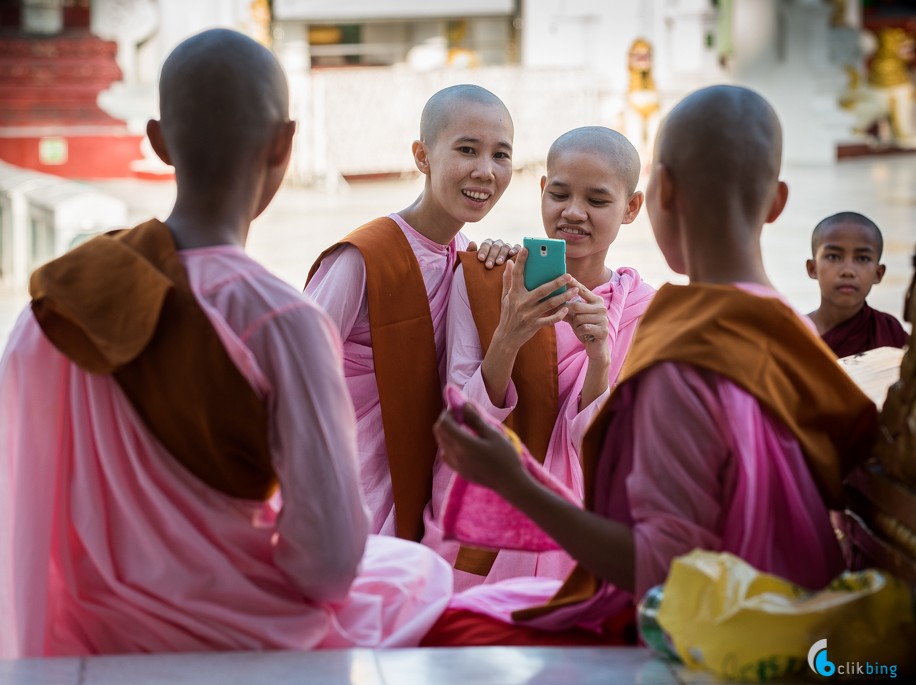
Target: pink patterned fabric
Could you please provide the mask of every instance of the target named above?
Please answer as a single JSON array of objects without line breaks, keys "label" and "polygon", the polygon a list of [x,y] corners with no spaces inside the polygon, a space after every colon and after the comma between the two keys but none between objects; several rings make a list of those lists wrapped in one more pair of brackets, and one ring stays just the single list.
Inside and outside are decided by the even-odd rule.
[{"label": "pink patterned fabric", "polygon": [[[325,258],[304,291],[327,313],[336,325],[343,343],[344,375],[355,410],[360,486],[370,512],[370,532],[395,535],[393,497],[372,351],[367,305],[365,264],[358,250],[350,246],[344,246]],[[441,382],[445,387],[445,326],[448,301],[458,251],[466,249],[469,240],[460,232],[449,245],[441,245],[430,240],[415,230],[397,214],[387,215],[398,224],[413,249],[421,270],[430,304]]]},{"label": "pink patterned fabric", "polygon": [[[444,537],[472,545],[495,549],[507,549],[539,552],[559,549],[557,543],[527,517],[490,489],[478,485],[456,475],[452,480],[441,521]],[[502,430],[516,445],[520,459],[528,473],[546,487],[568,501],[581,505],[581,499],[541,467],[514,433],[497,421],[475,407],[485,420],[492,426]],[[452,385],[446,388],[447,405],[459,422],[463,423],[462,409],[466,402],[460,391]]]},{"label": "pink patterned fabric", "polygon": [[[665,580],[671,560],[696,548],[734,553],[762,571],[773,573],[810,589],[821,588],[843,569],[841,553],[824,504],[805,463],[799,443],[785,426],[764,411],[754,397],[723,377],[682,364],[666,362],[647,369],[614,394],[615,410],[599,460],[595,486],[595,512],[633,527],[636,550],[636,597]],[[536,605],[551,597],[558,585],[535,578],[523,578],[473,588],[454,596],[449,608],[469,609],[509,622],[513,611]],[[575,626],[595,628],[634,600],[629,594],[605,583],[597,595],[587,602],[559,609],[530,623],[539,627],[558,630]],[[772,290],[745,287],[756,294],[776,296]]]},{"label": "pink patterned fabric", "polygon": [[415,645],[441,613],[451,589],[451,569],[426,548],[399,540],[368,536],[368,520],[357,482],[356,441],[352,407],[340,369],[340,344],[333,326],[312,302],[262,268],[237,247],[192,249],[181,253],[193,289],[236,364],[269,404],[271,452],[283,495],[266,502],[235,500],[207,487],[173,459],[145,427],[112,378],[83,373],[50,346],[28,309],[19,317],[0,365],[0,657],[27,657],[105,653],[397,646]]},{"label": "pink patterned fabric", "polygon": [[[558,352],[559,412],[542,469],[581,500],[583,495],[583,480],[578,451],[587,426],[608,396],[609,390],[579,412],[579,400],[587,369],[587,354],[568,324],[563,321],[555,326]],[[502,422],[517,404],[516,390],[511,380],[503,408],[494,406],[486,390],[480,369],[483,358],[461,266],[456,272],[448,317],[448,352],[449,382],[454,384],[490,417]],[[621,368],[641,315],[648,306],[655,290],[643,282],[634,269],[624,267],[617,270],[609,281],[593,291],[604,299],[608,313],[608,345],[611,355],[608,383],[613,386]],[[490,583],[518,576],[540,576],[562,579],[573,569],[574,562],[563,550],[513,551],[506,549],[499,554],[486,578],[455,570],[456,589],[464,589],[483,582]],[[453,474],[449,468],[437,461],[434,479],[433,496],[424,516],[426,532],[423,542],[454,563],[460,545],[445,536],[440,518],[445,507],[446,496]],[[466,503],[462,511],[473,511],[477,503]],[[457,496],[465,490],[452,489],[452,496]]]}]

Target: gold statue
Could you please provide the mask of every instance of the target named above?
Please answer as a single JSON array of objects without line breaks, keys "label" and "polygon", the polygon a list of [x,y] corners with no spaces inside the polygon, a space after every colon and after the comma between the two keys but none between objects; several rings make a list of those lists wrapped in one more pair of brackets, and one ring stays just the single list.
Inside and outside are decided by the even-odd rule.
[{"label": "gold statue", "polygon": [[629,86],[626,98],[627,110],[625,114],[627,135],[633,140],[640,142],[641,153],[647,152],[650,140],[654,137],[654,130],[657,126],[658,113],[660,108],[659,98],[652,74],[652,45],[644,38],[636,38],[628,51]]},{"label": "gold statue", "polygon": [[878,34],[878,47],[869,69],[868,80],[871,85],[883,88],[888,88],[910,83],[909,64],[912,60],[913,40],[904,29],[897,27],[879,29]]},{"label": "gold statue", "polygon": [[881,28],[877,33],[878,45],[870,66],[867,79],[869,84],[878,95],[885,105],[890,129],[890,136],[896,144],[906,147],[915,146],[913,100],[916,93],[910,73],[914,44],[913,38],[904,29],[897,27]]},{"label": "gold statue", "polygon": [[447,63],[450,67],[469,68],[478,67],[480,64],[478,56],[475,51],[462,46],[467,34],[468,23],[467,20],[448,21],[446,33],[449,47],[448,50]]},{"label": "gold statue", "polygon": [[832,11],[830,23],[832,27],[846,27],[849,25],[847,19],[847,8],[848,4],[847,0],[831,0]]},{"label": "gold statue", "polygon": [[251,29],[250,33],[251,37],[266,47],[270,48],[272,43],[272,39],[270,27],[271,21],[271,8],[268,0],[252,0],[249,5],[249,12],[251,23]]}]

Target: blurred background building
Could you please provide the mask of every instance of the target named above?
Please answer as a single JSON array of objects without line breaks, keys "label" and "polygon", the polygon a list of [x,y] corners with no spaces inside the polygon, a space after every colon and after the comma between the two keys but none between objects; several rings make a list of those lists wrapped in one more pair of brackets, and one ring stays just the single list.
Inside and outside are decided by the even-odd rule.
[{"label": "blurred background building", "polygon": [[335,190],[351,179],[396,177],[415,173],[409,148],[418,131],[419,112],[431,93],[453,83],[474,82],[491,89],[505,101],[515,121],[515,165],[520,169],[539,169],[550,143],[562,132],[579,125],[602,124],[625,132],[649,161],[655,129],[664,113],[687,92],[704,85],[726,82],[752,86],[773,101],[784,123],[786,163],[831,166],[843,157],[905,152],[916,146],[916,114],[912,68],[916,3],[871,0],[271,0],[0,0],[0,284],[23,284],[33,267],[90,233],[125,223],[126,203],[76,180],[171,178],[171,169],[157,160],[143,138],[146,121],[157,114],[157,76],[163,59],[179,41],[213,25],[237,29],[272,47],[287,71],[299,131],[289,176],[290,183]]},{"label": "blurred background building", "polygon": [[411,171],[402,140],[416,136],[416,114],[432,92],[448,84],[470,80],[490,88],[505,100],[516,121],[516,162],[522,167],[537,163],[557,134],[579,124],[596,123],[616,127],[648,149],[658,118],[687,91],[714,82],[736,82],[757,88],[776,104],[785,122],[788,161],[827,162],[865,147],[907,147],[914,132],[912,49],[916,12],[912,2],[789,0],[315,0],[0,0],[0,159],[15,165],[73,178],[112,178],[167,173],[143,145],[144,122],[157,114],[157,71],[168,52],[187,35],[218,24],[244,31],[275,50],[287,70],[293,91],[293,114],[301,123],[292,176],[302,182]]}]

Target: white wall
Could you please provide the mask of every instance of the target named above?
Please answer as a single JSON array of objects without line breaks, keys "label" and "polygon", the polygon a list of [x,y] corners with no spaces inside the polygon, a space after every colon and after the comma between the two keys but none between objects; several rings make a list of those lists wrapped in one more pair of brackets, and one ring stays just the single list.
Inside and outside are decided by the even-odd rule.
[{"label": "white wall", "polygon": [[331,3],[326,0],[273,0],[274,15],[279,20],[326,21],[361,21],[379,19],[406,19],[424,17],[506,15],[511,12],[513,0],[340,0]]},{"label": "white wall", "polygon": [[716,83],[733,82],[755,88],[770,98],[784,122],[788,161],[826,163],[835,159],[836,145],[851,129],[851,119],[840,110],[837,101],[845,83],[841,67],[829,62],[829,5],[818,0],[735,0],[721,5],[733,8],[722,16],[724,23],[731,26],[734,49],[720,65],[717,27],[718,11],[706,0],[522,0],[522,65],[528,67],[577,67],[591,72],[604,96],[605,120],[624,109],[623,97],[628,86],[627,53],[634,38],[644,37],[653,45],[653,74],[663,113],[690,90]]},{"label": "white wall", "polygon": [[[709,0],[522,0],[522,64],[528,66],[576,66],[592,70],[612,89],[625,91],[628,81],[626,62],[629,48],[635,38],[642,37],[652,43],[654,51],[654,76],[659,89],[676,89],[687,90],[723,76],[716,60],[716,49],[706,46],[706,36],[715,30],[716,13]],[[771,4],[773,0],[759,0]]]},{"label": "white wall", "polygon": [[603,85],[619,90],[626,88],[626,55],[635,33],[648,32],[651,27],[647,25],[645,6],[653,4],[654,0],[635,2],[627,0],[521,0],[522,25],[521,30],[521,62],[523,66],[540,67],[580,67],[589,69],[602,79]]},{"label": "white wall", "polygon": [[209,28],[222,27],[240,30],[250,34],[254,31],[250,8],[251,0],[183,0],[159,0],[160,14],[160,30],[156,38],[161,63],[176,45],[189,36]]}]

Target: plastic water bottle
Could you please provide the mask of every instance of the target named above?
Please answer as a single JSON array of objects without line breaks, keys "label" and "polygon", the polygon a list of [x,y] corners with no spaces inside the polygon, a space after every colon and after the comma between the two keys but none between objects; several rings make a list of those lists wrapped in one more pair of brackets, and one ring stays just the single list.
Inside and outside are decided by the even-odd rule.
[{"label": "plastic water bottle", "polygon": [[663,597],[663,585],[657,585],[648,590],[637,606],[637,621],[639,633],[643,642],[659,657],[668,660],[681,661],[673,647],[668,637],[658,622],[657,616]]}]

